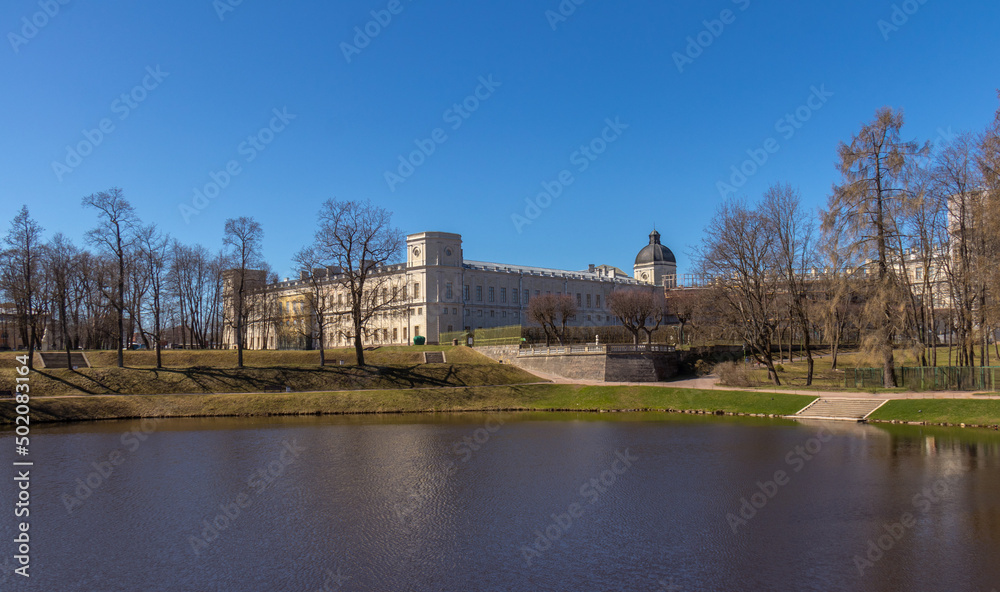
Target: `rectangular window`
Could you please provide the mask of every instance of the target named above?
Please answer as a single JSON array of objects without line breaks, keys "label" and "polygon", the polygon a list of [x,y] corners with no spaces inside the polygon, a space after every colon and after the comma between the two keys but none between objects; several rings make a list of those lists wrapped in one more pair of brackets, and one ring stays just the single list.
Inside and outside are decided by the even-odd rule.
[{"label": "rectangular window", "polygon": [[513,315],[515,319],[519,319],[519,312],[515,311],[513,314]]},{"label": "rectangular window", "polygon": [[398,329],[393,327],[392,332],[392,338],[394,342],[398,341]]},{"label": "rectangular window", "polygon": [[447,328],[447,332],[453,332],[453,325],[448,325]]},{"label": "rectangular window", "polygon": [[512,289],[512,304],[517,305],[519,304],[519,294],[518,290],[514,289],[513,291]]},{"label": "rectangular window", "polygon": [[448,313],[448,307],[444,307],[442,314],[445,315],[449,314]]},{"label": "rectangular window", "polygon": [[483,293],[482,286],[476,286],[476,301],[478,302],[482,302],[483,298]]},{"label": "rectangular window", "polygon": [[495,312],[496,311],[492,310],[490,312],[490,317],[493,318],[495,317]]},{"label": "rectangular window", "polygon": [[523,295],[523,304],[526,305],[529,303],[529,290],[525,289]]},{"label": "rectangular window", "polygon": [[578,307],[582,306],[582,297],[581,293],[577,293],[576,296],[576,303]]},{"label": "rectangular window", "polygon": [[417,315],[422,315],[422,307],[418,307],[417,310]]},{"label": "rectangular window", "polygon": [[507,317],[507,311],[503,311],[502,313],[502,317],[505,318]]},{"label": "rectangular window", "polygon": [[491,286],[491,287],[488,288],[488,302],[493,303],[495,302],[495,288]]},{"label": "rectangular window", "polygon": [[414,336],[420,336],[421,334],[419,325],[418,325],[414,327]]},{"label": "rectangular window", "polygon": [[501,286],[500,291],[500,302],[501,304],[505,304],[507,300],[507,289]]},{"label": "rectangular window", "polygon": [[601,295],[596,295],[596,306],[597,308],[601,308]]},{"label": "rectangular window", "polygon": [[587,308],[591,308],[592,297],[591,294],[587,294],[586,297],[586,306]]},{"label": "rectangular window", "polygon": [[414,284],[413,297],[415,299],[419,299],[420,297],[420,286],[419,282]]},{"label": "rectangular window", "polygon": [[470,293],[470,288],[468,285],[464,285],[466,286],[463,286],[463,301],[467,302],[469,301]]},{"label": "rectangular window", "polygon": [[404,341],[408,341],[409,337],[408,336],[408,328],[403,327],[403,339]]},{"label": "rectangular window", "polygon": [[457,315],[457,308],[452,307],[452,315]]},{"label": "rectangular window", "polygon": [[408,299],[408,287],[404,285],[402,288],[402,300],[404,300],[404,301]]},{"label": "rectangular window", "polygon": [[478,310],[477,312],[477,316],[480,317],[482,317],[482,310]]},{"label": "rectangular window", "polygon": [[447,300],[451,300],[453,297],[453,287],[452,283],[447,283],[446,286],[446,295],[445,295]]}]

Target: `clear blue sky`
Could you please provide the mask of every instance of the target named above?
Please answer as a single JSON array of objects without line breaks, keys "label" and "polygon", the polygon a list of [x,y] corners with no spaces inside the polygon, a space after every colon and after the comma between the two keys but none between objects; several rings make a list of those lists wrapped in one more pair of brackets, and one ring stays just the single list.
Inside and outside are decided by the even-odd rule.
[{"label": "clear blue sky", "polygon": [[[997,2],[857,0],[795,3],[754,0],[687,2],[586,0],[562,19],[559,0],[459,2],[349,0],[334,3],[245,1],[225,12],[228,0],[178,0],[171,2],[8,0],[0,9],[3,135],[0,139],[0,216],[8,221],[24,202],[50,234],[60,229],[79,243],[96,218],[78,205],[84,195],[120,185],[145,221],[153,221],[181,240],[218,249],[226,217],[255,216],[265,228],[265,255],[280,275],[291,275],[291,255],[310,239],[318,206],[327,198],[368,199],[394,212],[394,222],[407,233],[434,230],[462,233],[466,258],[574,269],[605,263],[630,269],[654,222],[685,273],[690,265],[689,253],[722,198],[717,185],[771,137],[778,147],[738,191],[753,200],[772,182],[789,182],[800,189],[810,209],[823,206],[835,175],[836,148],[884,105],[905,108],[908,137],[933,140],[941,129],[981,131],[997,109],[1000,6]],[[179,210],[231,160],[239,168],[226,187],[187,223]],[[512,218],[566,169],[574,181],[519,231]],[[403,183],[388,183],[385,174],[439,129],[433,150]],[[386,22],[360,50],[344,49],[371,20],[373,11]],[[575,153],[603,133],[613,140],[594,161]],[[676,59],[698,35],[708,46],[680,69]],[[775,127],[778,120],[803,106],[801,128]],[[65,147],[94,142],[93,152],[76,162]],[[480,95],[465,119],[452,108],[477,91]],[[895,4],[913,12],[889,30]],[[813,86],[832,94],[806,108]],[[628,128],[605,132],[606,120],[617,119]],[[294,115],[286,124],[275,118],[274,109]],[[263,150],[244,143],[253,134]],[[259,131],[273,122],[277,133]]]}]

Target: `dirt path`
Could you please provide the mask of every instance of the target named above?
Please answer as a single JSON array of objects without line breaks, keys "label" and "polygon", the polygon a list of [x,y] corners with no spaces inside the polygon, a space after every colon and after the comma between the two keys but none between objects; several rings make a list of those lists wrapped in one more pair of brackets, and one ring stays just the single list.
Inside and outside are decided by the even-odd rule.
[{"label": "dirt path", "polygon": [[858,391],[825,391],[809,389],[781,388],[735,388],[718,385],[718,377],[712,375],[696,378],[692,378],[661,382],[605,382],[594,380],[571,379],[532,370],[532,374],[559,384],[580,384],[594,386],[654,386],[711,390],[741,390],[768,393],[779,393],[838,398],[889,399],[1000,399],[1000,393],[988,393],[978,394],[966,391],[921,391],[878,393]]}]

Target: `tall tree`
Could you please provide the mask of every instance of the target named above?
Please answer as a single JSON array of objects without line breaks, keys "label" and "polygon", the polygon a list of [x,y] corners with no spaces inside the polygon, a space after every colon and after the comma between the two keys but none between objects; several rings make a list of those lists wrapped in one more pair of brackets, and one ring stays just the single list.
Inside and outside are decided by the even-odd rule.
[{"label": "tall tree", "polygon": [[341,271],[334,283],[346,291],[349,301],[352,333],[358,364],[364,366],[364,336],[371,319],[383,312],[391,312],[398,308],[403,300],[401,286],[394,286],[394,274],[384,272],[382,268],[400,257],[404,247],[404,236],[398,228],[392,226],[390,212],[369,202],[328,200],[322,206],[319,213],[319,225],[314,242],[317,258],[327,267],[338,267]]},{"label": "tall tree", "polygon": [[774,255],[776,238],[770,220],[757,209],[751,209],[742,201],[734,200],[722,204],[710,223],[697,255],[697,263],[703,275],[717,280],[714,291],[729,319],[729,323],[758,362],[766,366],[769,377],[775,385],[780,385],[780,379],[775,369],[772,351],[780,315],[777,295],[780,275],[777,271]]},{"label": "tall tree", "polygon": [[67,368],[72,368],[71,348],[72,342],[69,332],[69,316],[71,291],[80,261],[78,250],[69,239],[61,233],[57,233],[47,246],[46,270],[52,284],[53,304],[52,311],[57,313],[63,348],[65,352]]},{"label": "tall tree", "polygon": [[850,248],[864,251],[864,259],[871,261],[872,271],[864,309],[864,324],[872,328],[863,342],[865,349],[881,359],[883,374],[883,385],[887,388],[895,387],[894,337],[900,326],[902,311],[899,307],[902,280],[892,258],[892,247],[900,231],[901,213],[913,197],[908,188],[905,175],[912,170],[912,161],[928,155],[929,146],[901,139],[901,129],[904,123],[903,113],[889,108],[877,110],[874,120],[864,125],[849,143],[840,143],[838,168],[844,182],[834,186],[824,217],[824,227],[829,231],[844,231],[852,240]]},{"label": "tall tree", "polygon": [[140,256],[139,267],[149,286],[151,301],[147,301],[147,311],[152,318],[153,331],[149,334],[152,338],[156,357],[156,368],[162,368],[162,321],[165,302],[167,275],[170,264],[171,243],[169,236],[159,232],[154,223],[141,228],[138,234],[138,247]]},{"label": "tall tree", "polygon": [[28,351],[28,367],[33,369],[33,357],[35,349],[40,345],[41,317],[38,310],[40,285],[44,276],[40,273],[42,262],[42,227],[30,216],[27,206],[23,206],[11,222],[9,230],[5,238],[6,249],[3,276],[4,291],[13,299],[20,329]]},{"label": "tall tree", "polygon": [[118,367],[124,367],[124,357],[123,352],[125,337],[124,319],[126,291],[125,293],[127,258],[135,240],[139,220],[132,206],[124,197],[124,192],[115,186],[107,191],[89,195],[82,200],[83,205],[97,210],[99,222],[98,226],[87,233],[87,239],[111,257],[115,263],[113,284],[106,294],[117,315],[116,349]]},{"label": "tall tree", "polygon": [[330,289],[335,275],[341,271],[337,268],[325,267],[316,246],[307,246],[294,255],[294,261],[304,273],[307,288],[303,292],[306,306],[308,310],[309,319],[305,325],[309,336],[316,340],[318,344],[320,366],[325,366],[326,335],[329,329],[340,317],[337,311],[334,291]]},{"label": "tall tree", "polygon": [[[791,315],[791,323],[797,324],[802,336],[802,344],[807,363],[806,386],[813,384],[814,364],[811,343],[812,326],[808,302],[808,274],[815,263],[815,255],[813,243],[813,225],[810,217],[803,212],[799,193],[788,184],[774,184],[765,191],[761,208],[772,226],[775,252],[774,257],[778,272],[782,277]],[[791,346],[788,351],[791,357]]]},{"label": "tall tree", "polygon": [[223,243],[228,250],[228,261],[231,267],[230,276],[233,308],[231,322],[234,328],[237,347],[237,368],[244,368],[243,354],[247,320],[250,310],[248,296],[262,285],[262,281],[256,276],[262,273],[260,269],[263,265],[263,258],[261,252],[263,237],[262,226],[251,217],[240,217],[233,219],[227,219],[225,223]]}]

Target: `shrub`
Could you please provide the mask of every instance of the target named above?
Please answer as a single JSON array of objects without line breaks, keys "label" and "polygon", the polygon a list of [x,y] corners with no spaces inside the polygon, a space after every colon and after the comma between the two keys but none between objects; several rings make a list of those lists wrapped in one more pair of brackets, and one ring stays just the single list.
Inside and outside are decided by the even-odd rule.
[{"label": "shrub", "polygon": [[775,371],[778,372],[785,372],[785,369],[783,365],[779,364],[775,365]]},{"label": "shrub", "polygon": [[724,362],[715,366],[714,373],[719,377],[721,385],[736,387],[749,387],[756,386],[758,382],[754,377],[750,367],[742,363],[730,362]]},{"label": "shrub", "polygon": [[694,365],[694,371],[696,375],[700,376],[704,376],[712,373],[713,368],[711,364],[707,361],[703,359],[698,359]]}]

